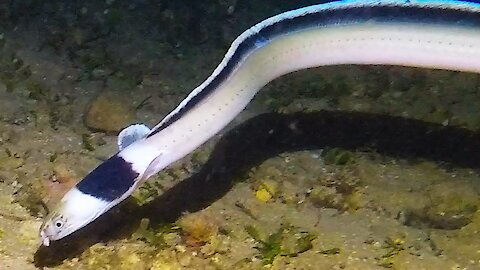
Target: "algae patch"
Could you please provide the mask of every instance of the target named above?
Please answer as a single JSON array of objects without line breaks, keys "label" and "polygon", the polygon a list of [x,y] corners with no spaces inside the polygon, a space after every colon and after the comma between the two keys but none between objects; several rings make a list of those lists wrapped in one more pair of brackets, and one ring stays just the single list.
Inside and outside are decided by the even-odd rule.
[{"label": "algae patch", "polygon": [[182,230],[187,244],[195,246],[202,245],[206,243],[212,239],[217,234],[219,230],[219,226],[216,221],[209,216],[205,214],[201,213],[196,213],[192,214],[186,215],[177,221],[179,226]]},{"label": "algae patch", "polygon": [[245,230],[249,236],[253,238],[257,243],[256,249],[259,251],[259,256],[263,263],[266,265],[272,264],[277,256],[283,256],[292,257],[309,250],[313,248],[312,242],[316,237],[312,234],[302,231],[295,227],[287,225],[288,226],[282,226],[275,232],[263,238],[260,231],[252,225],[246,225]]},{"label": "algae patch", "polygon": [[150,225],[150,220],[146,218],[142,218],[140,222],[139,226],[136,231],[132,234],[131,239],[136,240],[140,240],[145,242],[154,247],[159,248],[163,248],[167,246],[172,243],[172,235],[177,235],[180,230],[179,226],[175,226],[172,224],[163,224],[159,225],[154,228]]}]

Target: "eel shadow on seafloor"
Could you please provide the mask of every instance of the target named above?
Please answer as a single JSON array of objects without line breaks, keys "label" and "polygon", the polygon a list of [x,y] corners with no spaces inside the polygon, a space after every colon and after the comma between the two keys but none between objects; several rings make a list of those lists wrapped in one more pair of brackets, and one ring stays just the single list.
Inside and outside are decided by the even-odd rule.
[{"label": "eel shadow on seafloor", "polygon": [[326,147],[339,147],[350,150],[369,149],[388,156],[413,159],[419,158],[462,167],[477,168],[480,160],[480,134],[466,129],[439,125],[405,118],[352,112],[339,112],[321,111],[321,112],[286,114],[267,113],[250,119],[227,132],[216,145],[209,159],[199,172],[176,185],[150,203],[141,207],[128,200],[105,214],[94,222],[70,236],[58,241],[52,242],[50,247],[40,247],[35,254],[35,263],[38,267],[58,265],[65,259],[75,257],[95,243],[125,238],[129,237],[138,225],[141,218],[149,218],[152,224],[175,221],[183,212],[194,212],[206,207],[226,194],[234,184],[233,180],[238,178],[263,161],[284,152],[319,149]]}]

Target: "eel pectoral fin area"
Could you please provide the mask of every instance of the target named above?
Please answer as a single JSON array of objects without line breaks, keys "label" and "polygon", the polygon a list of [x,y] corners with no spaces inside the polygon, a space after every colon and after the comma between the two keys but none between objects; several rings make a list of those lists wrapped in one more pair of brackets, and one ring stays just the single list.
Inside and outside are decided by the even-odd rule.
[{"label": "eel pectoral fin area", "polygon": [[161,154],[155,158],[149,165],[145,171],[142,178],[146,180],[147,179],[155,174],[161,170],[165,167],[165,162],[163,162],[162,158],[165,157]]}]

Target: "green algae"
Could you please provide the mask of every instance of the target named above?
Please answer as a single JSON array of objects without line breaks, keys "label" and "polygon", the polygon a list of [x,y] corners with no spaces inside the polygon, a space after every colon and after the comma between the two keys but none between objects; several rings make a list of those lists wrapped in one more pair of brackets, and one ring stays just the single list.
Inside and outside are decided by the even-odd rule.
[{"label": "green algae", "polygon": [[160,226],[155,230],[150,226],[150,222],[148,218],[143,218],[140,222],[138,229],[132,234],[131,238],[134,240],[140,240],[145,242],[153,246],[158,247],[162,247],[166,245],[163,236],[164,233],[174,231],[173,226],[169,226],[165,225],[164,226]]},{"label": "green algae", "polygon": [[173,246],[175,246],[181,242],[181,238],[182,228],[173,223],[163,223],[152,226],[148,218],[142,218],[135,232],[131,235],[130,239],[134,242],[136,241],[140,241],[145,243],[156,250],[161,250],[170,248]]},{"label": "green algae", "polygon": [[92,134],[88,134],[84,133],[83,135],[82,133],[82,144],[83,148],[89,151],[94,151],[95,149],[95,147],[92,138],[93,140],[93,138]]},{"label": "green algae", "polygon": [[384,242],[384,246],[382,247],[388,251],[380,257],[379,260],[379,266],[381,266],[385,268],[393,268],[395,264],[395,256],[396,256],[405,249],[405,243],[404,239],[400,238],[397,238],[393,239],[389,237],[387,237],[387,238]]},{"label": "green algae", "polygon": [[49,99],[50,93],[50,89],[43,86],[39,83],[34,81],[27,81],[27,83],[26,87],[28,92],[29,92],[28,97],[35,100],[45,100]]},{"label": "green algae", "polygon": [[326,165],[345,165],[352,161],[353,157],[350,151],[346,151],[339,148],[332,148],[330,149],[325,149],[323,152],[323,157]]},{"label": "green algae", "polygon": [[265,237],[262,237],[260,231],[252,225],[246,225],[245,230],[249,236],[253,238],[258,244],[255,248],[259,251],[259,254],[263,264],[267,265],[272,264],[277,256],[283,256],[292,257],[309,250],[313,248],[312,242],[316,237],[312,234],[300,231],[299,229],[289,225],[282,226],[275,232]]},{"label": "green algae", "polygon": [[405,241],[401,238],[397,238],[393,239],[389,237],[388,236],[384,243],[384,248],[388,250],[387,253],[383,254],[382,257],[383,258],[388,258],[392,257],[396,255],[400,252],[404,250],[405,250],[404,243],[405,245]]},{"label": "green algae", "polygon": [[[258,233],[251,235],[253,239],[253,236],[258,237],[254,239],[260,244],[257,248],[260,253],[262,260],[264,264],[271,264],[275,258],[277,256],[281,254],[282,250],[281,242],[282,238],[283,230],[280,230],[268,236],[265,240],[261,240],[258,236]],[[246,231],[251,233],[251,229]]]},{"label": "green algae", "polygon": [[260,232],[254,226],[249,225],[245,226],[246,232],[259,244],[255,248],[260,252],[260,256],[264,264],[271,264],[276,256],[280,255],[282,251],[281,244],[282,239],[283,229],[281,229],[274,233],[270,235],[265,239],[260,236]]},{"label": "green algae", "polygon": [[336,247],[334,248],[322,250],[321,249],[318,253],[326,255],[336,255],[340,253],[341,251],[341,249]]},{"label": "green algae", "polygon": [[160,182],[161,181],[150,181],[152,182],[147,182],[138,188],[132,195],[132,196],[139,205],[144,205],[154,200],[159,195],[163,192],[164,188]]}]

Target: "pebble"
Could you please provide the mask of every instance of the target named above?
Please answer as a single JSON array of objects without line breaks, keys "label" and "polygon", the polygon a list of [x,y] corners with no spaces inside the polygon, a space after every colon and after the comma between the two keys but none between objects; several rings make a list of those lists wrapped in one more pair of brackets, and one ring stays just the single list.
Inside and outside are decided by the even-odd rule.
[{"label": "pebble", "polygon": [[99,96],[92,102],[86,115],[85,124],[90,128],[94,130],[103,131],[109,133],[116,133],[131,124],[135,121],[135,108],[126,98],[122,97],[120,93],[112,92],[105,92]]}]

